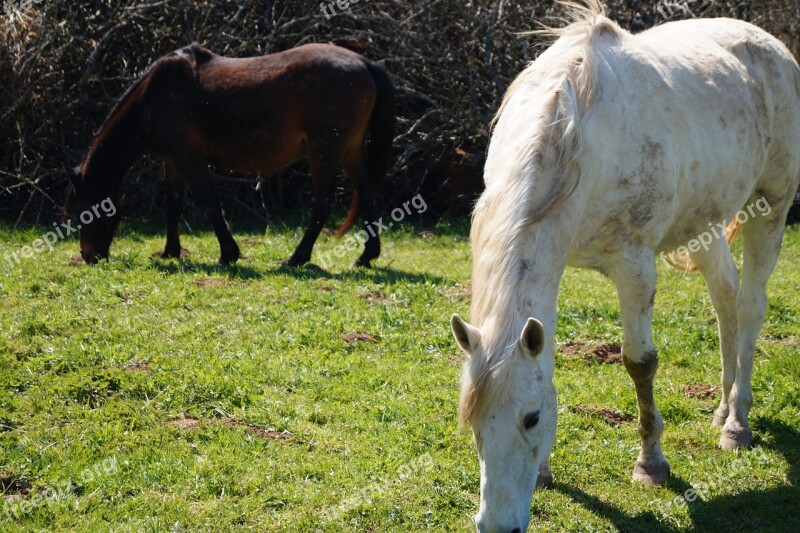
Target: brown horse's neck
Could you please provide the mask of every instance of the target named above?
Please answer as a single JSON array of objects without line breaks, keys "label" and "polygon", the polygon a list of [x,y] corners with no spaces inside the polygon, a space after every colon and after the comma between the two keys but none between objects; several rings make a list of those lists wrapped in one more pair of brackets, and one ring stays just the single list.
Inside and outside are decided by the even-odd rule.
[{"label": "brown horse's neck", "polygon": [[119,189],[123,175],[145,150],[143,126],[143,105],[140,85],[137,84],[128,91],[113,110],[95,137],[89,151],[80,168],[84,186],[105,195],[115,195]]}]

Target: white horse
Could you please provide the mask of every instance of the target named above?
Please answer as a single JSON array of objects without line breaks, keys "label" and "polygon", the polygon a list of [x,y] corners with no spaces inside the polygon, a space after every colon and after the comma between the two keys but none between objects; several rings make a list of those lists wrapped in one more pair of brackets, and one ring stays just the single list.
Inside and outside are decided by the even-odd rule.
[{"label": "white horse", "polygon": [[[663,423],[654,402],[653,383],[658,361],[650,329],[656,286],[656,255],[685,246],[706,281],[720,328],[723,396],[713,422],[722,425],[721,448],[748,446],[752,438],[747,419],[752,400],[751,379],[755,343],[765,317],[766,285],[778,258],[785,218],[800,181],[800,69],[788,50],[777,39],[747,23],[723,18],[669,23],[634,36],[603,16],[601,5],[591,0],[586,8],[572,6],[575,22],[557,32],[559,39],[516,79],[503,101],[490,144],[485,170],[485,191],[475,207],[471,235],[473,274],[472,326],[453,315],[451,325],[457,343],[468,356],[462,379],[460,421],[471,425],[480,462],[481,486],[477,527],[480,532],[519,532],[528,528],[530,500],[536,484],[552,480],[547,461],[556,433],[556,394],[553,383],[557,296],[561,276],[567,265],[598,270],[616,283],[624,332],[623,360],[637,393],[641,449],[632,476],[646,483],[663,483],[671,472],[660,445]],[[744,250],[742,284],[725,237],[699,240],[743,208],[758,201],[762,207],[743,226]]]}]

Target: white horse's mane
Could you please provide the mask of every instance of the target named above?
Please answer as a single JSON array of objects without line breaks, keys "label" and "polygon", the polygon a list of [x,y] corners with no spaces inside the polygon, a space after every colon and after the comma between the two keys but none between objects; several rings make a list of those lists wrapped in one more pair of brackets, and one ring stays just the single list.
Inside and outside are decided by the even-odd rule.
[{"label": "white horse's mane", "polygon": [[[472,321],[480,329],[499,328],[501,337],[491,344],[500,348],[495,353],[473,354],[464,367],[459,408],[459,423],[463,426],[489,403],[502,401],[507,396],[510,384],[509,363],[522,324],[497,324],[491,322],[495,316],[510,320],[518,314],[518,276],[514,270],[519,263],[520,251],[519,236],[526,227],[543,219],[565,200],[576,188],[579,177],[578,159],[582,148],[579,127],[583,113],[597,91],[592,43],[596,36],[606,33],[618,36],[625,31],[603,16],[603,7],[597,0],[587,0],[585,5],[561,2],[567,9],[572,22],[566,27],[539,31],[558,39],[553,45],[519,75],[509,88],[496,116],[492,143],[512,145],[515,139],[523,139],[511,158],[497,157],[501,161],[491,169],[491,149],[485,176],[486,188],[474,210],[471,233],[473,253],[473,298],[470,312]],[[531,96],[521,109],[509,110],[515,97],[525,98],[525,91]]]}]

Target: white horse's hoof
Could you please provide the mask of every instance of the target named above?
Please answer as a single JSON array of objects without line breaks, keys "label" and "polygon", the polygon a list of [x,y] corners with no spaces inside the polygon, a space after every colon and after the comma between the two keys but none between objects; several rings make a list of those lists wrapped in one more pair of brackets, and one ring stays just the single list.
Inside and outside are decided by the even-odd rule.
[{"label": "white horse's hoof", "polygon": [[670,469],[669,465],[665,460],[659,461],[641,461],[637,460],[634,467],[633,474],[633,479],[648,485],[657,485],[665,483],[670,475]]},{"label": "white horse's hoof", "polygon": [[722,449],[731,449],[746,448],[751,445],[752,437],[752,431],[748,428],[740,428],[738,429],[723,429],[720,438],[719,447]]}]

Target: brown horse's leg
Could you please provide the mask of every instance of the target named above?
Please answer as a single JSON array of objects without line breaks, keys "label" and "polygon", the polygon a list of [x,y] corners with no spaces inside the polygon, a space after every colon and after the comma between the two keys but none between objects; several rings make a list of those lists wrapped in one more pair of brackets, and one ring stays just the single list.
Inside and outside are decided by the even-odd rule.
[{"label": "brown horse's leg", "polygon": [[381,226],[378,219],[375,192],[360,148],[353,156],[347,157],[344,164],[346,172],[352,181],[361,201],[361,208],[365,218],[365,247],[361,255],[353,266],[370,268],[372,260],[380,256],[380,240],[379,233]]},{"label": "brown horse's leg", "polygon": [[333,197],[335,179],[338,168],[338,164],[319,161],[312,157],[311,172],[313,195],[312,215],[303,237],[291,257],[283,262],[283,266],[296,266],[304,264],[310,261],[314,245],[322,229],[330,214]]},{"label": "brown horse's leg", "polygon": [[179,258],[185,250],[181,247],[180,240],[180,220],[185,196],[186,184],[186,180],[172,160],[166,159],[164,162],[164,171],[166,186],[166,204],[167,238],[165,247],[161,255],[164,258]]},{"label": "brown horse's leg", "polygon": [[187,179],[197,202],[210,221],[220,244],[221,254],[219,264],[226,265],[235,263],[240,255],[239,248],[233,237],[225,220],[222,208],[214,189],[207,163],[203,160],[192,156],[175,158],[175,162],[179,170]]}]

